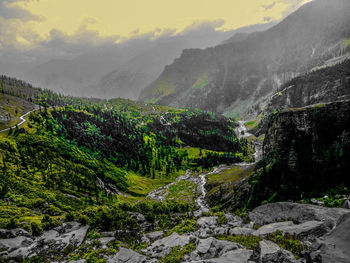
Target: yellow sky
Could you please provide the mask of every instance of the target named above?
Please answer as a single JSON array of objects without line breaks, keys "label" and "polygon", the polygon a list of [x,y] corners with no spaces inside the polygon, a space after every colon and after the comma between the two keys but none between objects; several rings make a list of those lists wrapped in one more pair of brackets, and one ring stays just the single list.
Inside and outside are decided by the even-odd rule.
[{"label": "yellow sky", "polygon": [[[282,18],[284,13],[291,7],[291,3],[299,1],[297,0],[45,0],[27,1],[23,0],[14,4],[44,19],[37,21],[31,22],[31,29],[39,34],[43,38],[47,37],[52,29],[56,29],[71,35],[78,31],[81,26],[83,21],[90,21],[87,27],[90,29],[97,30],[102,36],[113,35],[119,35],[122,37],[127,37],[131,36],[133,31],[139,29],[138,33],[144,33],[152,31],[158,28],[163,29],[167,28],[176,29],[178,33],[195,21],[199,21],[216,20],[220,19],[226,21],[219,29],[224,30],[232,29],[253,24],[263,23],[265,17],[270,17],[274,20],[278,20]],[[265,8],[269,6],[272,8]]]}]

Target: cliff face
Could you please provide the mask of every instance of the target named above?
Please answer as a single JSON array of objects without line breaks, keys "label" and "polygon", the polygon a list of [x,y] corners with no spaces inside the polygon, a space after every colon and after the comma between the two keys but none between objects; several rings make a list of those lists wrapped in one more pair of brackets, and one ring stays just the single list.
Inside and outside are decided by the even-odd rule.
[{"label": "cliff face", "polygon": [[280,109],[297,108],[319,103],[325,103],[335,101],[350,99],[350,59],[348,59],[343,62],[334,66],[321,69],[297,77],[288,82],[281,87],[280,91],[273,95],[268,106],[267,112],[271,112],[275,109]]},{"label": "cliff face", "polygon": [[343,0],[319,0],[306,5],[272,28],[264,32],[254,33],[240,41],[202,50],[196,49],[184,50],[180,58],[176,59],[172,64],[166,67],[160,77],[141,93],[140,99],[148,101],[171,105],[196,107],[217,112],[229,114],[233,112],[240,112],[271,92],[276,87],[281,86],[280,80],[287,81],[299,73],[308,70],[322,62],[330,50],[334,51],[331,47],[337,46],[336,50],[340,52],[344,48],[336,43],[342,43],[343,39],[349,36],[350,17],[348,15],[350,11],[350,2]]},{"label": "cliff face", "polygon": [[350,178],[348,174],[350,167],[350,101],[343,101],[296,109],[279,113],[270,117],[263,147],[264,156],[267,163],[257,185],[255,187],[253,195],[256,200],[260,199],[265,200],[271,198],[276,198],[280,200],[287,199],[300,199],[306,196],[316,195],[339,185],[350,186]]}]

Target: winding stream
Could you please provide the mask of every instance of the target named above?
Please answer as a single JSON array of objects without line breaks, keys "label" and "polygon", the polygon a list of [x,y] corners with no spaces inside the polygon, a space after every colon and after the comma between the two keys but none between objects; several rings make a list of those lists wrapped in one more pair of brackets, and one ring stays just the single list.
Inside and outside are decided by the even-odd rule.
[{"label": "winding stream", "polygon": [[[254,155],[255,161],[253,162],[246,162],[236,163],[230,166],[222,165],[215,167],[213,171],[205,173],[199,174],[198,176],[192,175],[189,170],[183,175],[179,177],[173,182],[164,186],[159,188],[152,191],[148,194],[148,198],[158,201],[164,201],[166,197],[169,193],[169,187],[183,180],[194,181],[197,185],[197,191],[199,195],[195,200],[196,205],[198,206],[198,210],[195,212],[195,216],[200,216],[204,213],[209,212],[209,207],[205,199],[207,192],[205,188],[207,181],[207,175],[217,174],[223,171],[223,170],[231,168],[235,166],[248,166],[255,165],[256,162],[259,161],[262,155],[262,144],[259,140],[255,140],[252,142],[255,149]],[[253,136],[251,133],[247,132],[247,128],[245,126],[245,121],[238,121],[239,125],[236,129],[237,136],[239,139],[248,137]]]}]

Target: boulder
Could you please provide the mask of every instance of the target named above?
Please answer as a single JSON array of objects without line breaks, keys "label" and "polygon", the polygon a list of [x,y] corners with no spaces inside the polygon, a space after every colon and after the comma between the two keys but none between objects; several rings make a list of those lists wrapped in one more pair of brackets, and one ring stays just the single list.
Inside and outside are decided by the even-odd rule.
[{"label": "boulder", "polygon": [[31,239],[27,237],[22,236],[18,236],[18,237],[7,239],[1,239],[0,242],[0,249],[10,252],[19,248],[23,247],[27,247],[31,245],[34,241]]},{"label": "boulder", "polygon": [[236,243],[224,240],[219,240],[212,237],[209,238],[199,240],[195,251],[197,251],[199,255],[200,254],[205,255],[202,257],[207,258],[212,258],[220,256],[228,251],[233,250],[244,247]]},{"label": "boulder", "polygon": [[170,253],[173,247],[179,246],[182,248],[191,242],[196,240],[195,236],[189,235],[180,235],[175,232],[170,235],[170,236],[157,240],[150,246],[145,249],[142,250],[142,252],[153,257],[159,258],[160,257],[164,257]]},{"label": "boulder", "polygon": [[292,253],[281,248],[278,245],[271,241],[267,240],[262,240],[264,241],[260,241],[258,246],[254,251],[252,256],[250,259],[255,262],[258,263],[281,263],[279,262],[288,263],[296,263],[298,262],[295,258]]},{"label": "boulder", "polygon": [[327,229],[324,224],[324,222],[314,221],[308,221],[301,224],[295,224],[291,221],[287,221],[285,222],[281,222],[265,225],[261,227],[253,233],[253,235],[260,236],[265,236],[269,234],[271,234],[277,231],[281,231],[284,233],[286,233],[297,236],[297,237],[302,238],[311,235],[318,237],[323,235],[327,233]]},{"label": "boulder", "polygon": [[259,225],[264,225],[276,222],[287,221],[292,221],[295,223],[303,223],[307,221],[320,221],[325,222],[326,227],[332,229],[340,217],[345,214],[350,213],[350,210],[341,208],[330,208],[307,204],[302,204],[287,202],[279,202],[275,203],[272,203],[260,206],[254,209],[249,215],[250,220],[254,222]]},{"label": "boulder", "polygon": [[315,254],[314,252],[314,256],[322,259],[322,262],[331,263],[346,263],[350,262],[350,219],[350,213],[340,218],[340,219],[335,228],[329,233],[323,237],[318,248],[315,249],[319,250]]},{"label": "boulder", "polygon": [[254,251],[250,250],[239,248],[240,249],[231,250],[222,254],[220,257],[209,259],[198,260],[186,261],[189,263],[195,263],[199,262],[208,263],[243,263],[248,262],[248,261]]},{"label": "boulder", "polygon": [[147,258],[144,256],[132,250],[125,248],[121,247],[118,253],[112,256],[107,259],[107,263],[145,263],[147,262]]},{"label": "boulder", "polygon": [[8,229],[0,229],[0,239],[6,239],[13,238],[19,236],[24,236],[30,238],[32,238],[32,236],[29,232],[25,230],[20,228],[15,228],[17,229],[6,230]]},{"label": "boulder", "polygon": [[227,225],[230,227],[235,227],[242,226],[243,222],[242,218],[239,217],[231,214],[225,214],[225,216],[227,220]]},{"label": "boulder", "polygon": [[229,230],[229,228],[227,227],[218,227],[214,229],[214,235],[221,235],[228,234]]},{"label": "boulder", "polygon": [[156,231],[154,232],[153,232],[145,234],[146,238],[148,238],[152,243],[155,239],[156,240],[160,238],[164,235],[164,231]]},{"label": "boulder", "polygon": [[200,228],[215,228],[217,225],[217,221],[218,217],[216,216],[212,216],[210,217],[202,217],[197,220],[197,224],[198,224]]},{"label": "boulder", "polygon": [[255,230],[251,228],[241,227],[236,227],[229,230],[229,232],[230,235],[242,235],[247,236],[255,231]]},{"label": "boulder", "polygon": [[102,247],[102,248],[106,248],[109,243],[116,240],[115,239],[114,237],[103,237],[98,239],[97,240],[101,243]]},{"label": "boulder", "polygon": [[[63,250],[69,246],[76,247],[80,246],[83,242],[87,233],[89,226],[83,226],[79,223],[75,222],[67,222],[58,227],[51,230],[45,232],[39,237],[34,240],[28,239],[24,241],[28,243],[23,244],[23,243],[5,257],[9,259],[19,259],[28,258],[37,255],[44,255],[48,258],[52,258],[56,255],[61,254]],[[24,239],[26,237],[16,237]]]},{"label": "boulder", "polygon": [[349,209],[350,209],[350,195],[344,202],[342,206],[342,208]]}]

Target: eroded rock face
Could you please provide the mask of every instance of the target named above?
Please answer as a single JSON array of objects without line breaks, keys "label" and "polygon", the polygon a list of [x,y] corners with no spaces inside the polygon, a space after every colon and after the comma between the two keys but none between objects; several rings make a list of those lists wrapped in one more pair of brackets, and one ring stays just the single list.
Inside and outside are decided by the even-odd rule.
[{"label": "eroded rock face", "polygon": [[350,210],[339,208],[329,208],[306,204],[302,204],[287,202],[279,202],[275,203],[272,203],[260,206],[254,209],[249,215],[250,220],[254,222],[259,225],[264,225],[276,222],[287,221],[292,221],[296,223],[303,223],[309,221],[319,221],[324,222],[327,227],[331,229],[333,228],[340,217],[350,212]]}]

